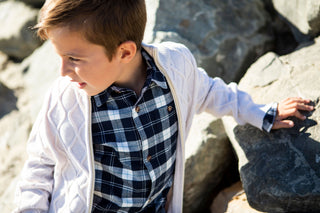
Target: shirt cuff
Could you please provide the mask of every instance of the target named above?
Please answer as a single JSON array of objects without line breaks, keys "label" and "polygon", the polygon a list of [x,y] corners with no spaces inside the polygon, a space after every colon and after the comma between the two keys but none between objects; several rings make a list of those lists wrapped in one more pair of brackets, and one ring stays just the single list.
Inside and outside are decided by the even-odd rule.
[{"label": "shirt cuff", "polygon": [[277,111],[278,103],[273,103],[268,110],[265,115],[263,121],[263,125],[262,127],[263,131],[268,132],[268,134],[271,130],[273,126],[277,113]]}]

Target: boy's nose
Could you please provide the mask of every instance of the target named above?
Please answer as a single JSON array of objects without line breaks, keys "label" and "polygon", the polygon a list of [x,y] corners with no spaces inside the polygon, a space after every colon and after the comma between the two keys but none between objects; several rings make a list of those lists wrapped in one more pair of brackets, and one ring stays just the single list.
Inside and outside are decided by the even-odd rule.
[{"label": "boy's nose", "polygon": [[71,67],[69,66],[68,62],[67,62],[63,60],[61,60],[60,75],[64,77],[64,76],[68,76],[69,74],[73,72]]}]

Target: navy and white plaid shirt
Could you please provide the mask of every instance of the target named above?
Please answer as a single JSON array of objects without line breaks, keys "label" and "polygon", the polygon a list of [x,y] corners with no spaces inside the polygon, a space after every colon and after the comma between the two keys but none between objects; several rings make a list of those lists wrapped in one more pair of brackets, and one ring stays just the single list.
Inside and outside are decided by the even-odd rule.
[{"label": "navy and white plaid shirt", "polygon": [[[153,60],[143,49],[142,54],[148,66],[147,70],[148,76],[139,98],[133,90],[112,86],[101,93],[91,98],[92,106],[92,129],[96,177],[92,212],[154,212],[163,211],[166,200],[166,196],[172,184],[176,152],[176,145],[178,133],[177,117],[173,99],[165,78],[156,66]],[[273,124],[276,113],[276,105],[273,105],[265,115],[262,130],[269,132]]]},{"label": "navy and white plaid shirt", "polygon": [[266,113],[266,114],[263,120],[263,124],[262,129],[266,132],[270,132],[273,126],[277,113],[277,111],[278,103],[272,103],[270,107]]},{"label": "navy and white plaid shirt", "polygon": [[142,49],[143,57],[147,64],[147,79],[143,87],[140,97],[137,97],[136,93],[130,89],[120,88],[113,85],[101,93],[91,98],[92,106],[92,130],[95,165],[95,187],[92,212],[157,212],[164,211],[166,196],[172,184],[173,178],[176,155],[176,147],[178,132],[177,118],[175,106],[171,93],[165,78],[156,66],[152,58]]}]

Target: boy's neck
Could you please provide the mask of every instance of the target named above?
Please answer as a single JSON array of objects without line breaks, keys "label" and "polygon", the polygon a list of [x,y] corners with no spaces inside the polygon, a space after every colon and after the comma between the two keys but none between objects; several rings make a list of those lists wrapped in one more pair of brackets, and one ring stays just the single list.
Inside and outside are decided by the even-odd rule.
[{"label": "boy's neck", "polygon": [[131,89],[139,96],[141,92],[143,86],[146,80],[147,74],[147,66],[145,61],[142,56],[141,51],[137,51],[137,52],[133,59],[128,65],[125,70],[124,77],[125,80],[122,82],[115,82],[116,87],[117,86],[126,88]]}]

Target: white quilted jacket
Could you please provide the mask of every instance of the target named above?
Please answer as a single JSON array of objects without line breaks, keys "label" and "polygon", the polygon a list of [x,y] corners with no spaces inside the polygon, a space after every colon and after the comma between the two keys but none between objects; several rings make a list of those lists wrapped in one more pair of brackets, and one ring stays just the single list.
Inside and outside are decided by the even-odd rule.
[{"label": "white quilted jacket", "polygon": [[[21,180],[18,185],[16,199],[17,207],[15,212],[44,212],[75,213],[90,212],[92,202],[94,186],[94,165],[91,134],[91,107],[90,98],[82,91],[75,87],[67,80],[61,77],[56,82],[49,93],[35,123],[28,142],[28,148],[29,158],[25,165],[21,175]],[[235,84],[226,85],[220,78],[210,79],[203,70],[198,68],[194,59],[189,50],[182,45],[168,42],[156,45],[144,45],[145,49],[153,56],[158,67],[166,77],[172,92],[177,109],[179,126],[179,133],[173,191],[168,201],[170,213],[182,213],[182,202],[184,179],[185,149],[184,145],[194,114],[206,111],[218,117],[225,115],[233,115],[240,124],[249,123],[261,129],[264,115],[266,111],[264,105],[257,105],[253,103],[248,95],[238,90]]]}]

